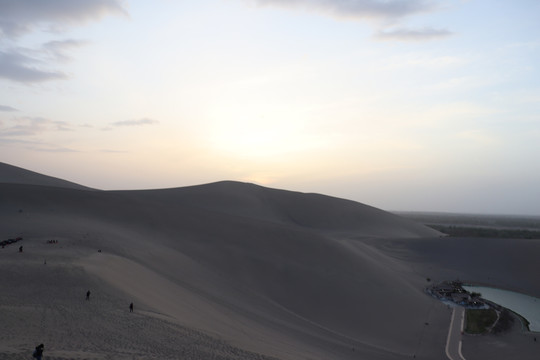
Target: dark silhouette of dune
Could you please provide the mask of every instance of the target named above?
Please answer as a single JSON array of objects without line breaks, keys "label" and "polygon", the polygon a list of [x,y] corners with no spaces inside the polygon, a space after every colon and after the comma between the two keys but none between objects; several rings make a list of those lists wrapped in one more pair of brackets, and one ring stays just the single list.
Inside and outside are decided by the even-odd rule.
[{"label": "dark silhouette of dune", "polygon": [[239,217],[320,230],[345,232],[350,231],[361,231],[361,235],[373,237],[385,237],[394,236],[401,237],[440,236],[440,232],[376,208],[352,201],[318,194],[297,192],[268,188],[252,184],[228,181],[182,188],[123,192],[131,199],[152,203],[156,206],[167,207],[187,207]]},{"label": "dark silhouette of dune", "polygon": [[23,184],[49,186],[76,189],[82,189],[91,190],[91,188],[71,182],[57,178],[41,174],[8,164],[0,162],[0,183],[8,183]]},{"label": "dark silhouette of dune", "polygon": [[[435,279],[450,276],[473,278],[478,267],[458,261],[459,252],[455,244],[434,230],[361,203],[317,194],[306,194],[229,181],[181,188],[131,191],[98,191],[70,186],[52,185],[44,178],[18,171],[21,179],[33,178],[31,183],[13,181],[0,183],[0,215],[5,236],[22,236],[25,247],[24,255],[0,250],[0,270],[13,276],[0,278],[0,285],[12,290],[0,296],[0,301],[10,305],[0,311],[22,340],[0,341],[0,350],[17,353],[16,348],[34,336],[46,337],[56,358],[108,357],[262,359],[269,357],[284,359],[402,359],[410,358],[443,359],[450,312],[443,304],[425,295],[426,276]],[[130,330],[131,339],[122,333],[127,323],[137,327],[136,319],[140,319],[153,331]],[[15,319],[39,320],[40,335]],[[119,338],[131,352],[124,352],[108,342],[108,338]],[[524,242],[519,245],[530,251],[529,262],[539,250],[533,244]],[[136,309],[132,317],[126,317],[127,305],[133,301]],[[509,271],[506,277],[493,276],[495,284],[519,273]],[[85,301],[83,296],[91,286],[93,299]],[[67,328],[73,333],[67,342],[62,336]],[[480,263],[494,267],[496,259]],[[500,257],[502,251],[491,251],[490,256]],[[177,344],[168,340],[175,337],[184,339]],[[52,238],[59,240],[54,246],[46,241]],[[90,308],[103,314],[91,316]],[[81,321],[88,325],[80,329],[76,323]],[[79,297],[89,304],[81,308]],[[522,286],[531,286],[531,282],[521,281]],[[471,249],[481,251],[473,243]]]}]

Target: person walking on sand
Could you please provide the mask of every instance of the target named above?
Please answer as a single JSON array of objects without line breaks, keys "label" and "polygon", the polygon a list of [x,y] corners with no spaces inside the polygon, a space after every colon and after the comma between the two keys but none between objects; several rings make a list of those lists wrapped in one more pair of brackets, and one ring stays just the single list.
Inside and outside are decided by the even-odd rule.
[{"label": "person walking on sand", "polygon": [[35,349],[33,353],[33,357],[39,360],[42,360],[43,355],[44,345],[43,344],[39,344]]},{"label": "person walking on sand", "polygon": [[133,312],[133,302],[131,302],[129,306],[130,313],[131,312]]},{"label": "person walking on sand", "polygon": [[89,290],[88,290],[86,294],[86,300],[89,300],[90,296],[90,294],[91,294]]}]

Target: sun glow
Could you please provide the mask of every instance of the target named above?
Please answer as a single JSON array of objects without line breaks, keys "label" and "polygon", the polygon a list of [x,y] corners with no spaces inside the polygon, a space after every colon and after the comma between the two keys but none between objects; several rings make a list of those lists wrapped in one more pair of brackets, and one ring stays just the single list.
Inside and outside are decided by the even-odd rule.
[{"label": "sun glow", "polygon": [[212,148],[221,153],[245,159],[262,158],[270,158],[322,148],[329,145],[330,139],[325,139],[319,134],[310,133],[304,119],[284,114],[270,110],[268,115],[254,108],[245,107],[241,109],[218,109],[219,114],[215,114],[217,120],[212,121],[212,125],[209,131],[209,137]]}]

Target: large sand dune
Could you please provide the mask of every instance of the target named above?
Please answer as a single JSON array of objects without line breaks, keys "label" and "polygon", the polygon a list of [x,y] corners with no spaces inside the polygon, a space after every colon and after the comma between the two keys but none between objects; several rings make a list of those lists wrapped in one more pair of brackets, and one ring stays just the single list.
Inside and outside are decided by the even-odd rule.
[{"label": "large sand dune", "polygon": [[[383,211],[355,202],[314,194],[304,194],[231,181],[184,188],[138,191],[98,191],[4,165],[0,166],[0,214],[3,238],[23,236],[24,253],[17,253],[18,243],[0,250],[0,327],[9,335],[0,339],[0,358],[27,358],[33,347],[43,341],[48,356],[56,359],[79,358],[283,359],[445,359],[444,349],[451,310],[423,293],[427,277],[442,280],[449,276],[474,279],[488,274],[495,285],[507,285],[513,277],[523,277],[514,286],[538,296],[538,285],[522,272],[540,270],[534,259],[540,254],[537,241],[521,242],[517,251],[528,251],[527,264],[502,271],[497,265],[508,243],[496,243],[489,260],[463,259],[461,249],[472,255],[487,244],[461,243],[440,236],[438,232]],[[128,303],[135,302],[135,313],[128,313]],[[93,292],[89,301],[83,299],[87,290]],[[58,240],[58,244],[47,244],[50,239]]]},{"label": "large sand dune", "polygon": [[61,179],[45,175],[8,164],[0,162],[0,183],[9,183],[24,184],[48,186],[76,189],[83,189],[90,190],[91,188]]}]

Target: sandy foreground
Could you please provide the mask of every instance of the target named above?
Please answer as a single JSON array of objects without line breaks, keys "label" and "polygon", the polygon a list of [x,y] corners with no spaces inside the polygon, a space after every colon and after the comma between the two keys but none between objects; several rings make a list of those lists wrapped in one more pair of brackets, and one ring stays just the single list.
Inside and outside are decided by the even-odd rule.
[{"label": "sandy foreground", "polygon": [[[0,250],[0,359],[29,359],[36,344],[45,343],[45,359],[443,359],[451,309],[423,293],[428,277],[433,281],[459,278],[540,296],[539,266],[540,240],[482,240],[441,238],[436,231],[365,205],[315,194],[302,194],[228,182],[185,188],[149,191],[103,192],[47,179],[46,186],[39,185],[43,178],[25,172],[25,183],[19,183],[8,167],[0,167],[0,174],[10,173],[9,181],[0,184],[0,236],[5,239],[20,236],[25,239]],[[467,359],[537,359],[540,349],[532,334],[523,332],[518,324],[507,335],[464,337],[463,353]],[[129,313],[130,301],[134,303],[135,312]],[[90,300],[84,297],[90,289]]]}]

